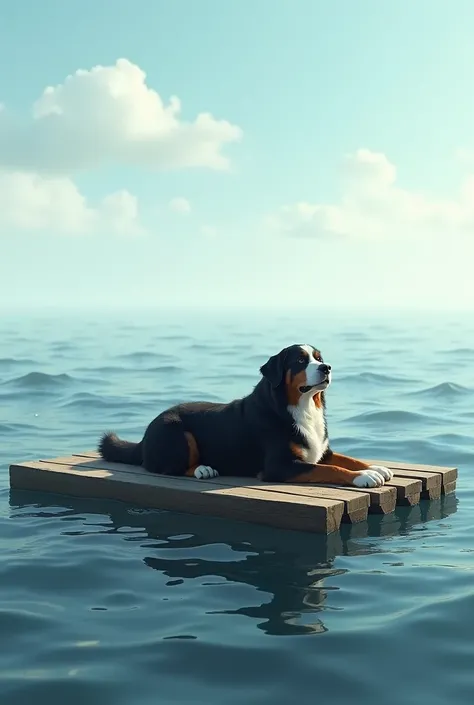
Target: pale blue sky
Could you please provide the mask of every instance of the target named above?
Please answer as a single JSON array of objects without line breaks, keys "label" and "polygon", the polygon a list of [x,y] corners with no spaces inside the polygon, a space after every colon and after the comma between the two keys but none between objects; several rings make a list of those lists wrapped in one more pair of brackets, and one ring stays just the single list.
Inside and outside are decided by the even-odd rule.
[{"label": "pale blue sky", "polygon": [[[423,307],[474,308],[474,118],[474,94],[472,88],[474,5],[467,0],[344,1],[332,4],[315,0],[192,0],[131,2],[1,0],[0,47],[0,205],[0,304],[5,305],[142,305],[319,307],[418,306]],[[177,95],[182,111],[156,113],[156,97],[146,89],[157,92],[166,106]],[[201,123],[194,122],[200,113],[212,114]],[[48,85],[55,90],[42,97]]]}]

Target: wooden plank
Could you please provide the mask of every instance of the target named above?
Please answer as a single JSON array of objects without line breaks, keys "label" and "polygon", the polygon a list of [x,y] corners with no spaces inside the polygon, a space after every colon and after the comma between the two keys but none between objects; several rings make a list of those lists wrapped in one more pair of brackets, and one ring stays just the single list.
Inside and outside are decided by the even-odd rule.
[{"label": "wooden plank", "polygon": [[442,478],[441,474],[431,472],[427,472],[419,470],[403,470],[395,470],[395,477],[402,477],[412,479],[417,479],[421,480],[422,484],[421,498],[431,500],[440,499],[442,488]]},{"label": "wooden plank", "polygon": [[456,482],[449,482],[451,483],[446,483],[442,488],[442,494],[447,495],[452,493],[455,492],[456,488]]},{"label": "wooden plank", "polygon": [[395,487],[397,492],[397,504],[414,506],[419,503],[421,495],[422,485],[421,480],[394,476],[385,486]]},{"label": "wooden plank", "polygon": [[[395,510],[397,499],[397,490],[395,487],[384,485],[383,487],[375,488],[361,488],[346,486],[344,486],[344,490],[352,493],[361,494],[368,494],[370,499],[369,513],[384,514],[390,513]],[[325,484],[322,486],[330,488],[340,488],[340,485],[330,484]]]},{"label": "wooden plank", "polygon": [[[452,466],[442,466],[423,464],[416,464],[397,461],[393,461],[368,459],[361,459],[365,462],[369,464],[381,465],[397,471],[400,470],[414,472],[413,477],[417,477],[416,471],[420,471],[424,474],[427,472],[441,475],[442,483],[454,482],[458,476],[458,471],[456,467]],[[83,451],[72,455],[93,458],[100,458],[98,451]],[[400,472],[396,472],[398,477]]]},{"label": "wooden plank", "polygon": [[71,454],[74,456],[89,458],[98,459],[102,456],[96,451],[83,451],[81,452]]},{"label": "wooden plank", "polygon": [[206,514],[284,528],[328,534],[338,530],[344,509],[344,502],[321,498],[303,497],[277,492],[268,492],[256,489],[225,487],[209,481],[194,480],[190,478],[171,478],[145,472],[137,473],[117,472],[114,464],[108,463],[107,468],[76,465],[70,466],[43,461],[33,462],[29,461],[10,465],[10,483],[12,488],[46,491],[83,497],[118,500],[142,506],[201,514]]},{"label": "wooden plank", "polygon": [[[386,486],[379,488],[360,488],[343,486],[344,492],[352,492],[358,494],[365,494],[369,496],[369,513],[389,513],[395,510],[397,496],[397,492],[395,488]],[[83,451],[74,455],[81,457],[95,459],[99,459],[99,453],[95,451]],[[325,484],[317,487],[330,489],[341,490],[341,486],[333,484]],[[310,485],[312,488],[316,485]]]},{"label": "wooden plank", "polygon": [[364,459],[364,462],[371,464],[383,465],[396,471],[397,476],[401,474],[397,471],[410,471],[416,474],[417,471],[435,473],[441,475],[442,481],[442,486],[449,483],[457,481],[458,471],[456,467],[450,467],[420,464],[416,464],[394,461]]},{"label": "wooden plank", "polygon": [[251,488],[258,488],[266,491],[279,492],[300,496],[316,497],[344,501],[344,506],[343,521],[351,523],[357,523],[366,520],[370,503],[370,496],[366,493],[361,493],[358,495],[346,491],[345,487],[331,488],[316,485],[306,484],[302,485],[286,483],[271,483],[256,481],[250,481],[247,479],[231,477],[220,477],[212,480],[224,486],[237,486]]},{"label": "wooden plank", "polygon": [[[371,490],[367,488],[353,488],[344,486],[344,490],[357,490],[364,493],[368,493],[370,497],[369,511],[377,513],[389,513],[394,510],[393,499],[393,493],[388,493],[385,488],[396,487],[396,496],[395,503],[412,506],[417,504],[421,498],[434,500],[439,498],[441,493],[445,494],[444,485],[448,484],[448,489],[451,493],[454,489],[451,483],[457,479],[457,468],[450,467],[413,464],[391,461],[364,459],[366,463],[389,467],[395,471],[395,477],[380,490]],[[76,455],[92,458],[99,458],[99,454],[94,451],[86,451]],[[334,489],[341,488],[337,485],[328,484],[324,487]],[[421,480],[421,488],[417,481]],[[345,515],[349,514],[345,509]]]},{"label": "wooden plank", "polygon": [[[271,492],[277,492],[304,497],[321,498],[344,502],[343,522],[356,523],[367,519],[370,500],[368,493],[355,494],[347,492],[344,488],[331,489],[309,484],[269,483],[247,478],[218,476],[210,481],[217,484],[228,487],[245,487],[249,489],[258,489]],[[85,456],[74,455],[48,459],[44,462],[73,466],[80,465],[95,468],[112,468],[117,472],[137,473],[142,474],[147,472],[142,467],[115,463],[110,464],[93,454]]]},{"label": "wooden plank", "polygon": [[[10,489],[10,506],[16,509],[30,509],[32,502],[36,502],[38,507],[45,507],[48,514],[52,505],[60,505],[63,513],[75,515],[89,515],[103,517],[105,512],[109,517],[115,531],[138,529],[144,537],[166,541],[171,537],[179,537],[176,542],[182,545],[194,545],[193,538],[198,534],[203,543],[214,543],[217,535],[224,543],[241,546],[246,543],[250,551],[261,552],[273,547],[278,551],[293,555],[297,561],[306,556],[317,554],[319,562],[330,562],[345,552],[345,546],[355,530],[367,526],[367,522],[353,525],[345,524],[344,532],[336,531],[328,535],[320,533],[306,532],[295,532],[267,525],[235,520],[228,518],[223,522],[221,518],[206,514],[187,513],[176,511],[164,511],[158,508],[131,508],[127,503],[90,498],[51,494],[38,493],[20,489]],[[270,553],[261,556],[264,564],[271,566],[273,558]]]}]

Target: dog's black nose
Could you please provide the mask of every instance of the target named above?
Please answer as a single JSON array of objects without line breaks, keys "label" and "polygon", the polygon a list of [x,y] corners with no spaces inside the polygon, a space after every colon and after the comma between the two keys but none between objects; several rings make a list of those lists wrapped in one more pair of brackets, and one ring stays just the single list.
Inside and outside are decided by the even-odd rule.
[{"label": "dog's black nose", "polygon": [[331,366],[326,364],[322,364],[319,366],[319,370],[324,374],[328,374],[331,370]]}]

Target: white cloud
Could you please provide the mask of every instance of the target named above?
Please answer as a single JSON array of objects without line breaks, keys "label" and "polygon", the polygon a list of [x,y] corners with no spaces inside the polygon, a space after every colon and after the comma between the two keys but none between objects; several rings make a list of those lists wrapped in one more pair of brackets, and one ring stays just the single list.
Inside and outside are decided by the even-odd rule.
[{"label": "white cloud", "polygon": [[301,202],[285,206],[264,220],[270,229],[294,237],[312,237],[316,238],[340,236],[372,237],[399,236],[404,234],[441,233],[448,235],[453,231],[474,230],[474,178],[468,179],[463,185],[458,198],[451,200],[438,200],[422,194],[404,189],[397,185],[397,169],[384,154],[360,148],[356,153],[348,156],[343,164],[343,192],[339,201],[331,204]]},{"label": "white cloud", "polygon": [[136,197],[124,190],[108,195],[95,207],[89,204],[73,182],[68,177],[49,177],[29,172],[0,170],[0,227],[4,230],[69,234],[109,233],[126,234],[138,234],[143,232],[138,219],[138,206]]},{"label": "white cloud", "polygon": [[48,87],[34,104],[30,116],[22,120],[5,109],[0,112],[0,162],[2,166],[15,169],[64,173],[106,165],[135,165],[163,168],[207,167],[213,169],[227,169],[230,163],[221,151],[225,145],[239,140],[242,135],[241,128],[225,120],[218,120],[207,112],[201,112],[191,121],[182,120],[180,99],[172,95],[167,105],[157,92],[147,85],[145,72],[123,57],[111,66],[96,66],[89,70],[79,70],[65,79],[64,83]]},{"label": "white cloud", "polygon": [[177,197],[172,199],[169,203],[169,207],[173,212],[185,214],[189,213],[191,210],[191,206],[188,200],[181,197]]}]

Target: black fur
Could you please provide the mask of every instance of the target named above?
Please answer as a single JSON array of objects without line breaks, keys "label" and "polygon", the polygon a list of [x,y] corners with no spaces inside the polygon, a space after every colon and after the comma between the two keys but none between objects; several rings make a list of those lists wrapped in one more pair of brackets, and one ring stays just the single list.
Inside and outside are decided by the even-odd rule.
[{"label": "black fur", "polygon": [[104,433],[98,445],[98,450],[102,457],[111,462],[117,462],[135,465],[142,465],[142,460],[141,443],[135,443],[119,439],[116,434],[112,432]]},{"label": "black fur", "polygon": [[[101,439],[98,449],[102,457],[106,460],[137,465],[141,465],[150,472],[182,476],[188,469],[189,452],[185,432],[190,432],[196,440],[199,451],[199,464],[207,465],[217,470],[220,475],[254,477],[259,476],[268,481],[285,481],[314,466],[295,458],[290,448],[291,442],[308,448],[307,440],[295,427],[293,418],[289,412],[284,381],[287,370],[295,374],[303,369],[309,360],[301,355],[301,346],[293,345],[272,356],[261,368],[262,378],[249,395],[229,403],[191,402],[179,404],[162,412],[149,424],[141,441],[137,444],[121,440],[113,433],[107,433]],[[325,420],[325,394],[321,391],[323,416]]]},{"label": "black fur", "polygon": [[269,358],[269,359],[260,369],[261,374],[268,380],[273,388],[277,388],[283,381],[285,372],[286,372],[285,365],[287,361],[288,351],[285,349],[279,353]]}]

